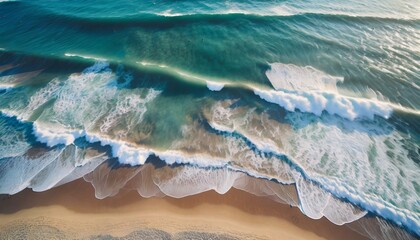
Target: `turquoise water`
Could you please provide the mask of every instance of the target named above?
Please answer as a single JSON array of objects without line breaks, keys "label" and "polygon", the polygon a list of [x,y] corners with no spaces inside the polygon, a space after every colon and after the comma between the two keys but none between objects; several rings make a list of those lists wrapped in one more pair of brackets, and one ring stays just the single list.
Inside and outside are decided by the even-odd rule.
[{"label": "turquoise water", "polygon": [[[420,133],[420,5],[413,1],[285,1],[66,1],[0,1],[0,133],[0,193],[14,194],[26,188],[43,191],[81,177],[93,184],[98,198],[113,196],[123,187],[130,186],[146,197],[167,195],[181,197],[213,189],[222,194],[233,187],[299,207],[305,215],[317,219],[324,216],[336,224],[347,224],[371,215],[384,219],[397,229],[399,238],[413,237],[393,225],[399,226],[418,237],[420,222]],[[174,168],[151,171],[147,165],[157,159]],[[290,185],[295,187],[296,197],[275,189]],[[114,170],[114,161],[122,165],[116,169],[127,168],[127,172]],[[365,234],[372,238],[383,239],[365,229]],[[115,181],[105,181],[106,176],[118,176]],[[260,183],[264,179],[272,181]]]}]

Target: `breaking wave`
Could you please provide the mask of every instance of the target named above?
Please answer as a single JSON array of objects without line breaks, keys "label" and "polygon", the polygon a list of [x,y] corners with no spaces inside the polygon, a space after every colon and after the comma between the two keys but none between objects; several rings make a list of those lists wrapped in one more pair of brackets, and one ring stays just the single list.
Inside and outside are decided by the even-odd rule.
[{"label": "breaking wave", "polygon": [[[103,198],[117,194],[124,186],[130,186],[145,197],[162,196],[182,197],[210,190],[223,194],[233,187],[261,196],[298,207],[311,218],[318,219],[324,216],[336,224],[340,225],[356,221],[369,211],[416,232],[419,220],[415,210],[409,208],[414,200],[409,193],[413,184],[402,182],[417,176],[399,177],[399,170],[411,167],[407,152],[400,143],[406,137],[399,134],[384,119],[371,117],[369,122],[360,120],[360,116],[340,118],[329,114],[315,115],[313,110],[308,114],[292,111],[284,116],[276,116],[275,109],[269,106],[271,113],[244,107],[237,101],[217,101],[201,111],[205,123],[195,120],[181,126],[181,136],[168,147],[156,146],[143,141],[151,134],[143,130],[149,128],[147,113],[152,110],[153,103],[161,98],[162,90],[151,88],[128,88],[134,77],[119,67],[116,74],[106,62],[98,62],[80,73],[71,75],[66,79],[55,78],[29,95],[26,103],[2,106],[1,112],[16,117],[24,124],[32,123],[32,133],[37,142],[46,144],[33,149],[22,134],[4,130],[10,136],[17,136],[13,142],[4,142],[5,146],[15,145],[12,150],[17,154],[7,155],[0,162],[1,193],[14,194],[28,187],[38,191],[43,191],[81,177],[93,184],[98,198]],[[266,74],[275,89],[259,91],[283,92],[296,95],[306,93],[339,94],[340,88],[336,85],[344,79],[330,76],[310,67],[301,67],[275,63]],[[209,86],[209,79],[162,65],[158,66],[152,65],[155,69],[193,81],[201,80],[200,84]],[[396,179],[391,180],[408,196],[395,204],[389,204],[399,198],[386,185],[390,180],[386,173],[391,171]],[[246,83],[223,82],[223,85],[256,90],[255,86]],[[154,158],[161,159],[167,167],[152,167],[147,163]],[[359,179],[351,174],[363,174],[365,184],[361,186],[347,179]],[[399,159],[402,164],[375,164],[381,159],[387,159],[386,163]],[[90,147],[79,147],[83,141],[89,146],[98,145],[105,148],[100,151]],[[10,95],[26,88],[18,88],[5,93],[3,97]],[[295,86],[291,79],[301,82]],[[214,87],[216,82],[210,82],[210,88]],[[113,159],[118,159],[118,163],[112,163]],[[412,174],[404,170],[404,174]]]},{"label": "breaking wave", "polygon": [[[314,219],[318,219],[324,216],[334,223],[340,225],[353,222],[365,216],[367,212],[352,204],[344,201],[325,190],[317,184],[307,180],[301,173],[280,160],[275,169],[282,174],[277,177],[251,171],[247,172],[246,167],[212,159],[205,155],[195,154],[194,156],[178,151],[161,152],[148,149],[147,155],[157,156],[169,165],[183,164],[176,167],[158,167],[146,162],[142,155],[146,152],[138,147],[127,149],[127,144],[101,138],[101,144],[111,146],[113,156],[118,156],[118,163],[114,163],[106,153],[97,151],[93,148],[79,148],[77,142],[66,145],[58,145],[49,150],[41,148],[35,151],[29,151],[21,156],[0,160],[0,169],[5,169],[0,177],[3,183],[0,189],[2,193],[14,194],[26,188],[31,188],[35,191],[44,191],[82,177],[95,187],[95,196],[100,199],[116,195],[122,189],[135,189],[142,197],[157,197],[168,196],[179,198],[211,190],[223,194],[233,187],[260,196],[264,196],[281,203],[299,207],[304,214]],[[141,155],[144,161],[141,165],[138,157],[135,166],[129,167],[120,166],[121,162],[130,152],[137,151],[130,157]],[[368,229],[364,229],[363,233],[377,239],[383,238],[388,232],[375,233]],[[389,228],[406,239],[412,238],[398,228]],[[93,137],[85,136],[88,141],[97,142]],[[114,149],[129,150],[119,152]],[[237,149],[236,154],[244,150]]]},{"label": "breaking wave", "polygon": [[153,70],[176,77],[193,84],[206,84],[209,89],[213,91],[220,91],[225,86],[247,89],[251,90],[262,99],[268,102],[277,104],[289,111],[295,112],[295,110],[321,115],[324,111],[348,119],[353,120],[357,118],[362,118],[373,119],[375,115],[386,119],[390,117],[393,111],[395,110],[417,115],[420,115],[420,111],[411,109],[389,102],[382,101],[374,98],[371,99],[352,97],[340,94],[336,84],[345,80],[341,77],[334,77],[320,71],[311,67],[302,67],[289,64],[275,63],[271,64],[271,69],[266,72],[268,78],[275,89],[271,89],[244,81],[241,82],[224,79],[217,79],[193,74],[165,65],[146,62],[139,62],[141,66]]}]

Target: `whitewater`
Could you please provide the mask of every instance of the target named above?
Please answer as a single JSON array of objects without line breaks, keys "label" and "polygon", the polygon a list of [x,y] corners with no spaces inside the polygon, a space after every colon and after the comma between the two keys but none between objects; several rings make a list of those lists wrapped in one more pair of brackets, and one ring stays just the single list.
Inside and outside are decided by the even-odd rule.
[{"label": "whitewater", "polygon": [[[220,109],[221,105],[217,104],[214,109],[216,115],[211,116],[210,126],[222,135],[235,140],[248,142],[257,154],[268,154],[279,161],[283,158],[288,159],[290,166],[286,173],[292,176],[285,180],[275,175],[267,175],[255,170],[236,166],[229,157],[217,157],[202,153],[190,154],[177,150],[168,150],[164,151],[109,137],[88,130],[89,126],[84,126],[80,129],[68,129],[62,126],[54,127],[50,124],[33,122],[33,133],[37,140],[52,148],[60,145],[69,146],[75,144],[76,139],[84,138],[87,142],[94,143],[98,142],[103,146],[111,146],[111,156],[118,158],[120,164],[127,164],[133,166],[144,165],[149,157],[153,155],[164,161],[167,165],[182,164],[198,167],[198,169],[215,169],[216,172],[228,170],[233,172],[225,172],[230,180],[226,182],[220,180],[216,183],[209,183],[201,187],[195,186],[196,190],[179,193],[168,190],[162,193],[173,197],[184,197],[212,189],[222,194],[232,187],[241,188],[236,185],[236,179],[243,176],[235,172],[241,173],[261,179],[274,180],[282,184],[300,183],[301,179],[319,184],[321,188],[311,185],[311,191],[320,192],[323,197],[331,198],[329,192],[338,198],[345,199],[369,211],[375,212],[386,218],[391,219],[413,229],[417,228],[418,220],[416,215],[404,209],[396,208],[380,199],[367,195],[360,195],[357,189],[344,185],[342,181],[313,173],[303,164],[289,156],[276,145],[275,140],[271,141],[264,140],[234,126],[223,126],[227,122],[236,122],[229,112],[221,113],[219,111],[230,111]],[[109,93],[119,91],[115,86],[122,86],[132,79],[125,73],[118,73],[123,76],[114,76],[107,62],[98,62],[91,67],[84,70],[81,75],[72,75],[62,86],[54,80],[32,96],[23,114],[13,116],[10,111],[4,110],[2,112],[17,118],[21,121],[28,121],[26,114],[28,109],[34,110],[52,98],[57,98],[53,108],[65,111],[61,106],[71,109],[74,104],[80,104],[69,98],[77,94],[81,94],[80,100],[87,96],[83,93],[72,92],[76,89],[90,89],[84,84],[95,83],[97,87],[104,86]],[[296,86],[291,86],[287,79],[298,79],[307,83],[298,85],[303,91],[322,90],[332,93],[338,92],[336,84],[343,79],[326,75],[312,68],[305,67],[301,68],[290,65],[275,64],[276,69],[267,71],[267,75],[276,89],[289,90],[296,90]],[[296,185],[300,202],[299,206],[304,213],[315,219],[325,216],[331,221],[339,225],[354,221],[365,215],[367,211],[349,210],[350,205],[335,199],[334,205],[342,206],[333,211],[328,208],[338,208],[326,205],[322,207],[313,203],[326,201],[318,198],[304,198],[308,187]],[[139,112],[140,122],[147,109],[132,109],[135,105],[145,108],[145,104],[151,101],[159,95],[160,91],[150,89],[144,99],[132,100],[128,97],[121,106],[117,103],[117,108],[106,117],[104,122],[99,128],[101,132],[106,132],[113,124],[118,116],[133,111]],[[13,194],[27,187],[31,187],[36,191],[43,191],[56,185],[63,179],[55,178],[48,183],[38,186],[28,182],[8,190],[3,189],[3,193]],[[36,175],[22,176],[34,179],[46,170],[39,171]],[[74,167],[84,168],[84,164],[70,166],[70,176]],[[109,196],[97,192],[97,198],[103,198]],[[118,77],[125,78],[121,84],[116,81]],[[46,166],[50,166],[55,158],[51,159]],[[60,177],[74,179],[66,174]],[[366,127],[355,122],[361,128]],[[260,159],[252,164],[259,164]],[[177,185],[176,189],[185,188]],[[313,112],[315,116],[322,113]],[[273,70],[278,72],[273,76]],[[207,81],[207,87],[212,88]],[[241,186],[244,191],[248,188]],[[372,112],[369,119],[373,119]],[[295,109],[284,108],[290,111]],[[323,209],[329,209],[326,213]]]}]

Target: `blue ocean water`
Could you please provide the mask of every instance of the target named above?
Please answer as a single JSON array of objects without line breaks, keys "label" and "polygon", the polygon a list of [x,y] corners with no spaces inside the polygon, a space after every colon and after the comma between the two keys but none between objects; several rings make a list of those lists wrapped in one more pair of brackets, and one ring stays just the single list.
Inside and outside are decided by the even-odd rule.
[{"label": "blue ocean water", "polygon": [[199,1],[59,1],[49,0],[27,1],[0,1],[0,194],[15,194],[28,187],[41,192],[82,177],[96,187],[96,197],[103,198],[116,195],[122,187],[136,189],[142,197],[165,196],[182,197],[210,190],[224,193],[233,187],[299,207],[303,213],[314,219],[325,217],[336,224],[345,224],[373,239],[414,239],[420,235],[420,17],[420,5],[415,0],[381,1]]}]

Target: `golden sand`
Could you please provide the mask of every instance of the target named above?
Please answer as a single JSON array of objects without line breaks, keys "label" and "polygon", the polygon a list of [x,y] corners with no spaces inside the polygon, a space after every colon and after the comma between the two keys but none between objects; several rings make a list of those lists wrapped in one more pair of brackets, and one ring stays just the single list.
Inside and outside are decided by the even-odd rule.
[{"label": "golden sand", "polygon": [[212,191],[180,199],[168,198],[142,198],[134,191],[119,193],[117,196],[101,200],[95,199],[93,187],[82,179],[41,193],[32,192],[29,188],[13,196],[3,196],[0,202],[0,239],[21,237],[31,239],[88,239],[100,235],[110,237],[126,237],[132,239],[183,239],[187,238],[192,239],[289,239],[366,239],[344,226],[337,226],[325,219],[313,220],[302,214],[299,209],[287,206],[262,197],[258,197],[242,191],[233,189],[224,195],[220,195]]}]

